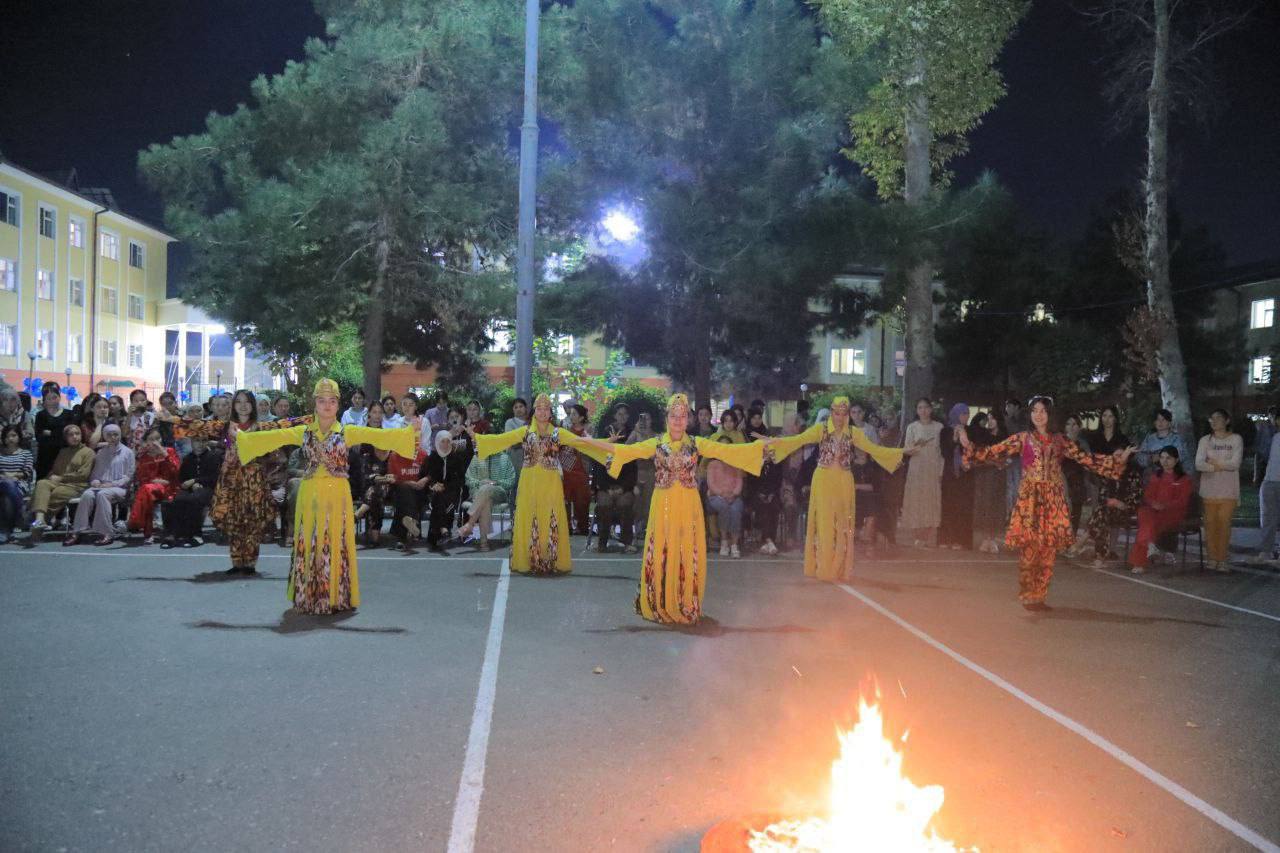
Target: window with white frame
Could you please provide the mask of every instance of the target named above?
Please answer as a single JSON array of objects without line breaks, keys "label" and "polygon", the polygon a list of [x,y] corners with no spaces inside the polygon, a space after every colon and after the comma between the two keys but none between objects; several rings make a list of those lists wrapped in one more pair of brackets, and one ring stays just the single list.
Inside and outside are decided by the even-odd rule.
[{"label": "window with white frame", "polygon": [[140,369],[143,365],[142,345],[129,344],[127,348],[127,366]]},{"label": "window with white frame", "polygon": [[565,356],[574,356],[580,354],[580,345],[574,335],[565,335],[556,338],[556,351],[558,355]]},{"label": "window with white frame", "polygon": [[78,333],[68,335],[67,346],[67,361],[71,363],[79,363],[83,361],[83,335]]},{"label": "window with white frame", "polygon": [[1269,328],[1275,325],[1275,298],[1252,300],[1250,325],[1251,329]]},{"label": "window with white frame", "polygon": [[55,239],[56,235],[56,212],[52,209],[41,205],[39,208],[39,232],[41,236],[51,239]]},{"label": "window with white frame", "polygon": [[493,321],[486,330],[487,335],[492,341],[489,352],[510,352],[512,348],[512,336],[510,328],[505,322],[499,321]]},{"label": "window with white frame", "polygon": [[144,301],[142,296],[137,294],[128,294],[128,318],[136,320],[144,320]]},{"label": "window with white frame", "polygon": [[85,223],[81,220],[71,218],[69,221],[69,242],[70,246],[78,248],[84,248]]},{"label": "window with white frame", "polygon": [[103,286],[101,289],[99,309],[102,313],[118,314],[118,294],[115,288]]},{"label": "window with white frame", "polygon": [[20,225],[20,197],[15,194],[0,189],[0,222],[6,223],[15,227]]},{"label": "window with white frame", "polygon": [[100,246],[99,250],[101,256],[113,260],[119,260],[119,238],[115,235],[108,232],[102,232],[100,235]]},{"label": "window with white frame", "polygon": [[12,356],[17,354],[17,337],[18,333],[16,324],[0,324],[0,356]]},{"label": "window with white frame", "polygon": [[115,366],[117,358],[117,345],[115,341],[104,340],[100,342],[100,350],[99,361],[106,366]]},{"label": "window with white frame", "polygon": [[0,258],[0,290],[15,291],[17,282],[17,266],[15,260],[4,258]]},{"label": "window with white frame", "polygon": [[83,279],[73,278],[69,280],[69,301],[72,306],[84,307],[84,294],[85,288]]},{"label": "window with white frame", "polygon": [[145,267],[145,246],[130,240],[129,247],[129,262],[130,266],[141,269]]},{"label": "window with white frame", "polygon": [[54,333],[52,329],[37,329],[36,333],[35,348],[37,358],[42,359],[50,360],[54,358]]},{"label": "window with white frame", "polygon": [[43,269],[37,269],[36,293],[37,298],[43,300],[53,300],[54,296],[54,291],[53,276],[51,271]]},{"label": "window with white frame", "polygon": [[1253,357],[1250,362],[1249,373],[1249,382],[1252,384],[1267,384],[1270,380],[1271,360],[1270,356]]},{"label": "window with white frame", "polygon": [[866,364],[865,351],[861,349],[849,348],[832,348],[830,352],[830,372],[834,374],[855,375],[866,375]]}]

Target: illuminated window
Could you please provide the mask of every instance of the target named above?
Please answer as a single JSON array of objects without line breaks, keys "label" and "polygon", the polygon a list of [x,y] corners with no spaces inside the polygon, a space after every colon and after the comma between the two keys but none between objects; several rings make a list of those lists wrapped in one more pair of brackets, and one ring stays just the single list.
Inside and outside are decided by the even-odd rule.
[{"label": "illuminated window", "polygon": [[36,332],[35,351],[38,359],[54,359],[54,334],[52,329],[38,329]]},{"label": "illuminated window", "polygon": [[72,247],[82,248],[84,244],[84,239],[85,227],[83,221],[73,219],[69,219],[69,242]]},{"label": "illuminated window", "polygon": [[69,334],[67,344],[67,361],[78,363],[83,361],[83,335],[79,334]]},{"label": "illuminated window", "polygon": [[16,355],[17,349],[17,326],[14,324],[0,324],[0,355],[10,356]]},{"label": "illuminated window", "polygon": [[37,270],[36,294],[38,299],[47,300],[53,300],[54,296],[53,274],[48,270],[41,269]]},{"label": "illuminated window", "polygon": [[84,280],[74,278],[69,281],[69,297],[71,305],[82,307],[84,306]]},{"label": "illuminated window", "polygon": [[580,354],[579,344],[573,335],[565,335],[556,339],[556,353],[563,356],[572,356]]},{"label": "illuminated window", "polygon": [[106,232],[102,232],[100,236],[100,255],[111,260],[119,260],[119,239],[116,235]]},{"label": "illuminated window", "polygon": [[853,375],[866,375],[866,364],[865,351],[861,349],[847,348],[832,348],[830,352],[830,372],[834,374]]},{"label": "illuminated window", "polygon": [[1055,319],[1053,313],[1042,303],[1037,303],[1033,309],[1029,319],[1034,322],[1054,323]]},{"label": "illuminated window", "polygon": [[17,267],[15,261],[11,259],[0,258],[0,290],[5,290],[12,291],[16,290]]},{"label": "illuminated window", "polygon": [[128,294],[128,315],[130,319],[139,320],[144,320],[144,301],[141,295],[135,294]]},{"label": "illuminated window", "polygon": [[1271,360],[1270,356],[1262,356],[1251,359],[1250,363],[1249,380],[1251,384],[1267,384],[1270,380],[1270,376]]},{"label": "illuminated window", "polygon": [[1254,300],[1251,304],[1251,318],[1250,329],[1269,328],[1274,325],[1275,301],[1273,297],[1268,299]]}]

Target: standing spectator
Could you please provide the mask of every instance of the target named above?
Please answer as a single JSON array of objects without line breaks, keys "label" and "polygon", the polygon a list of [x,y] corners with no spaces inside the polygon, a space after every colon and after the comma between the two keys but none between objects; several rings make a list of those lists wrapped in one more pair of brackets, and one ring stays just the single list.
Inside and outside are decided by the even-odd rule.
[{"label": "standing spectator", "polygon": [[146,435],[155,424],[155,416],[146,394],[142,389],[134,389],[129,395],[129,405],[125,421],[124,431],[125,439],[130,449],[137,455],[141,449]]},{"label": "standing spectator", "polygon": [[211,502],[223,462],[223,455],[220,448],[214,448],[204,439],[192,438],[190,453],[182,460],[178,473],[179,487],[171,499],[160,505],[165,536],[161,548],[185,547],[190,548],[199,546],[206,512]]},{"label": "standing spectator", "polygon": [[83,433],[78,425],[68,424],[63,429],[64,446],[59,451],[47,475],[36,481],[33,492],[32,507],[35,517],[31,528],[33,536],[37,538],[50,527],[45,518],[50,513],[55,515],[73,499],[79,497],[88,485],[89,477],[94,461],[94,452],[83,444]]},{"label": "standing spectator", "polygon": [[451,407],[445,428],[449,433],[452,445],[451,458],[451,467],[457,467],[457,478],[460,489],[465,489],[465,472],[475,454],[475,443],[473,435],[482,433],[469,431],[466,412],[460,407]]},{"label": "standing spectator", "polygon": [[[170,391],[166,390],[161,393],[158,399],[160,407],[160,411],[171,416],[176,416],[181,414],[175,395]],[[154,426],[160,429],[164,446],[177,448],[177,441],[174,431],[173,424],[157,418]],[[183,455],[180,450],[179,456]]]},{"label": "standing spectator", "polygon": [[[1062,466],[1070,504],[1070,518],[1073,537],[1080,533],[1080,523],[1084,506],[1088,497],[1086,472],[1082,466],[1070,459],[1064,459]],[[1090,445],[1083,433],[1083,426],[1079,417],[1074,414],[1067,416],[1064,426],[1064,436],[1067,441],[1074,444],[1082,453],[1088,454],[1092,452]],[[1067,555],[1076,556],[1087,541],[1087,537],[1079,538]]]},{"label": "standing spectator", "polygon": [[630,409],[625,403],[619,403],[614,409],[612,421],[606,428],[603,437],[612,442],[625,442],[630,430]]},{"label": "standing spectator", "polygon": [[[973,528],[980,541],[979,550],[986,553],[999,553],[999,542],[1004,537],[1005,523],[1006,489],[1005,460],[971,468],[970,472],[973,482]],[[999,425],[995,416],[980,412],[971,419],[967,432],[973,445],[978,448],[989,447],[999,442]]]},{"label": "standing spectator", "polygon": [[465,423],[471,427],[475,434],[485,434],[491,432],[491,426],[484,414],[481,405],[477,400],[472,400],[467,403]]},{"label": "standing spectator", "polygon": [[1243,456],[1243,438],[1231,431],[1229,414],[1224,409],[1215,409],[1209,417],[1211,432],[1199,440],[1196,457],[1196,469],[1201,473],[1199,491],[1204,507],[1204,522],[1206,545],[1213,571],[1230,572],[1227,562],[1231,531],[1231,518],[1239,499],[1239,470]]},{"label": "standing spectator", "polygon": [[361,389],[355,389],[352,393],[350,400],[350,405],[343,413],[340,420],[343,425],[350,425],[363,426],[367,425],[369,408],[365,406],[365,392]]},{"label": "standing spectator", "polygon": [[765,424],[763,409],[753,408],[747,411],[746,426],[742,429],[743,435],[753,438],[767,438],[769,434],[769,427]]},{"label": "standing spectator", "polygon": [[148,430],[140,447],[135,456],[135,473],[136,487],[132,506],[128,520],[129,529],[142,532],[145,544],[152,544],[154,540],[154,516],[157,505],[174,497],[178,487],[180,462],[174,449],[163,447],[161,430],[154,427]]},{"label": "standing spectator", "polygon": [[713,414],[711,406],[701,405],[697,407],[696,416],[696,422],[689,431],[689,434],[698,437],[708,438],[716,432],[713,421]]},{"label": "standing spectator", "polygon": [[[1263,481],[1265,472],[1269,464],[1272,439],[1277,433],[1276,425],[1276,418],[1280,411],[1280,407],[1272,406],[1267,408],[1266,417],[1256,427],[1254,442],[1254,483],[1258,484]],[[1260,522],[1264,527],[1267,522],[1265,511],[1261,511]]]},{"label": "standing spectator", "polygon": [[447,393],[442,390],[436,393],[434,407],[425,412],[425,420],[429,426],[429,431],[423,431],[423,447],[431,448],[431,436],[440,429],[447,428],[448,417],[450,409],[450,399]]},{"label": "standing spectator", "polygon": [[1280,408],[1272,407],[1268,411],[1269,427],[1264,434],[1263,425],[1259,426],[1259,435],[1270,434],[1270,445],[1265,452],[1259,446],[1258,457],[1266,460],[1265,474],[1259,490],[1260,534],[1257,553],[1249,558],[1249,562],[1259,564],[1274,561],[1276,532],[1280,525]]},{"label": "standing spectator", "polygon": [[872,423],[867,420],[865,408],[861,403],[852,403],[850,411],[850,420],[852,425],[856,428],[862,430],[865,436],[872,442],[876,444],[880,444],[880,437],[878,428]]},{"label": "standing spectator", "polygon": [[[739,541],[743,506],[742,498],[743,474],[739,469],[713,458],[708,464],[706,472],[707,499],[709,509],[716,514],[721,539],[720,556],[740,557]],[[733,420],[732,412],[726,411],[722,416],[722,429],[713,440],[722,443],[735,443],[724,429],[727,419],[731,424]]]},{"label": "standing spectator", "polygon": [[0,430],[0,545],[10,541],[14,528],[22,523],[24,518],[26,497],[30,494],[35,476],[32,450],[21,447],[22,431],[17,424],[6,424]]},{"label": "standing spectator", "polygon": [[[524,398],[516,397],[512,404],[512,416],[506,420],[503,431],[508,432],[528,425],[528,403]],[[506,450],[515,472],[515,483],[512,494],[517,490],[524,462],[524,446],[522,442]]]},{"label": "standing spectator", "polygon": [[286,395],[282,394],[274,400],[272,407],[272,412],[274,419],[278,421],[291,419],[291,403]]},{"label": "standing spectator", "polygon": [[[211,398],[209,405],[210,412],[206,420],[219,421],[226,423],[231,422],[233,415],[233,402],[232,397],[224,394],[220,394]],[[256,419],[256,405],[254,414]]]},{"label": "standing spectator", "polygon": [[428,547],[434,552],[444,552],[442,540],[447,540],[454,525],[455,515],[460,504],[465,481],[468,460],[453,451],[453,437],[448,430],[441,430],[436,433],[433,451],[426,459],[426,468],[431,504],[428,529],[426,537]]},{"label": "standing spectator", "polygon": [[766,455],[759,475],[745,481],[745,506],[751,513],[760,541],[759,553],[771,556],[776,555],[779,551],[775,541],[779,536],[779,522],[781,511],[781,493],[786,459],[781,463],[774,462]]},{"label": "standing spectator", "polygon": [[[1010,398],[1005,401],[1004,409],[1005,417],[1005,435],[1010,436],[1030,431],[1030,421],[1023,409],[1022,403],[1018,399]],[[1010,514],[1018,496],[1022,473],[1021,459],[1015,458],[1010,461],[1006,470],[1006,517]]]},{"label": "standing spectator", "polygon": [[943,460],[939,439],[944,426],[933,419],[932,401],[922,397],[916,404],[917,419],[907,426],[904,442],[904,453],[909,459],[904,494],[902,526],[912,532],[915,547],[936,547],[938,528],[941,522],[941,479],[943,472]]},{"label": "standing spectator", "polygon": [[597,552],[606,553],[613,526],[616,522],[620,528],[619,539],[626,553],[634,553],[634,513],[636,497],[636,463],[624,464],[616,478],[610,476],[606,467],[599,462],[592,460],[592,481],[596,498]]},{"label": "standing spectator", "polygon": [[34,426],[32,421],[24,407],[17,391],[10,387],[0,388],[0,429],[11,425],[19,427],[20,441],[20,446],[26,449],[32,449],[34,434]]},{"label": "standing spectator", "polygon": [[[560,450],[560,459],[565,500],[572,514],[571,529],[575,535],[587,536],[590,531],[589,511],[591,495],[586,457],[570,447],[562,446]],[[575,403],[568,409],[570,416],[569,431],[580,437],[586,434],[587,411],[585,407]]]},{"label": "standing spectator", "polygon": [[81,424],[82,436],[84,444],[95,452],[106,442],[102,431],[109,422],[109,402],[105,397],[91,395],[90,400],[86,400],[83,418]]},{"label": "standing spectator", "polygon": [[[641,531],[647,530],[648,516],[655,480],[655,468],[652,459],[640,459],[633,462],[636,474],[636,498],[634,504],[634,529]],[[652,427],[652,415],[647,412],[639,412],[636,425],[626,440],[625,444],[635,444],[645,441],[656,436]]]},{"label": "standing spectator", "polygon": [[[879,531],[890,545],[896,545],[896,531],[903,503],[906,478],[906,472],[902,467],[882,479],[881,512]],[[881,446],[895,448],[904,446],[901,422],[898,411],[892,407],[885,410],[878,429]]]},{"label": "standing spectator", "polygon": [[1186,516],[1192,490],[1192,484],[1181,464],[1177,447],[1171,444],[1158,453],[1159,469],[1153,474],[1146,487],[1142,502],[1137,511],[1138,528],[1136,538],[1130,553],[1131,573],[1144,574],[1147,559],[1155,549],[1155,541],[1165,533],[1178,530]]},{"label": "standing spectator", "polygon": [[481,551],[490,551],[488,537],[492,530],[492,509],[495,504],[509,503],[514,495],[515,471],[507,454],[497,453],[482,459],[477,455],[473,456],[465,472],[466,485],[470,495],[471,504],[468,516],[458,533],[461,539],[467,539],[473,530],[478,529],[479,541],[477,548]]},{"label": "standing spectator", "polygon": [[385,415],[383,425],[383,429],[390,429],[402,427],[406,425],[400,411],[398,402],[394,396],[389,394],[384,396],[382,403]]},{"label": "standing spectator", "polygon": [[1181,437],[1174,428],[1171,411],[1161,408],[1154,415],[1154,431],[1146,435],[1139,447],[1136,460],[1143,471],[1145,477],[1160,470],[1157,466],[1157,458],[1164,448],[1171,446],[1177,450],[1179,459],[1188,459],[1190,455]]},{"label": "standing spectator", "polygon": [[389,533],[400,540],[398,547],[407,550],[420,535],[420,522],[428,497],[429,480],[426,474],[427,449],[419,447],[412,458],[404,457],[397,453],[391,453],[387,464],[394,509],[393,520]]},{"label": "standing spectator", "polygon": [[276,420],[273,413],[270,399],[265,393],[257,398],[257,402],[258,418],[259,422],[266,423]]},{"label": "standing spectator", "polygon": [[63,542],[64,546],[78,544],[82,537],[92,532],[98,535],[97,545],[109,545],[114,542],[113,514],[115,505],[124,502],[135,471],[135,458],[133,452],[123,445],[120,426],[109,422],[103,428],[104,443],[97,452],[87,488],[80,498],[71,532]]},{"label": "standing spectator", "polygon": [[971,472],[965,470],[963,464],[963,449],[954,437],[956,429],[968,430],[969,407],[962,403],[955,403],[948,413],[948,428],[940,434],[940,447],[943,458],[943,472],[941,484],[942,517],[939,532],[940,545],[955,550],[972,550],[974,531],[974,485]]},{"label": "standing spectator", "polygon": [[[426,420],[419,413],[419,400],[411,393],[406,392],[400,399],[400,426],[413,428],[419,436],[418,441],[423,448],[430,448],[430,429]],[[392,428],[387,424],[384,420],[384,428]]]},{"label": "standing spectator", "polygon": [[73,423],[73,416],[71,411],[61,406],[62,395],[60,386],[52,382],[46,382],[42,390],[42,404],[34,419],[34,431],[37,451],[35,466],[36,479],[42,479],[47,476],[58,454],[65,445],[64,434],[65,427]]}]

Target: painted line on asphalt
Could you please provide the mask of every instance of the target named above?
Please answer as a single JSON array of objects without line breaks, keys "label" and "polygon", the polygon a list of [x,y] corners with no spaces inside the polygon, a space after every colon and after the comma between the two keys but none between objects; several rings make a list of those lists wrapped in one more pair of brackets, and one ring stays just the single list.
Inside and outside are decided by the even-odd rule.
[{"label": "painted line on asphalt", "polygon": [[839,584],[840,588],[862,603],[899,626],[915,637],[1024,703],[1033,709],[1081,737],[1239,838],[1267,853],[1280,853],[1280,846],[1194,794],[1087,727],[1035,698],[1006,680],[957,652],[864,594],[845,584]]},{"label": "painted line on asphalt", "polygon": [[510,575],[509,560],[504,558],[496,591],[477,695],[458,793],[456,798],[447,853],[470,853],[474,850],[480,805],[483,793],[487,749],[493,712]]},{"label": "painted line on asphalt", "polygon": [[1210,598],[1186,592],[1138,578],[1104,569],[1093,569],[1094,572],[1141,585],[1208,604],[1274,621],[1280,623],[1280,616],[1275,615],[1218,601]]}]

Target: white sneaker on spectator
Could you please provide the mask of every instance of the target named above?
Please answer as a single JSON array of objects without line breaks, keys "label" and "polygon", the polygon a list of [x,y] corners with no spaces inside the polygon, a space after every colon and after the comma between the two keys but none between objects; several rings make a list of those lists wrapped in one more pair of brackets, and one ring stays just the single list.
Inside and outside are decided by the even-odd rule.
[{"label": "white sneaker on spectator", "polygon": [[735,544],[730,547],[730,556],[735,559],[741,557],[739,546]]},{"label": "white sneaker on spectator", "polygon": [[729,545],[726,541],[722,541],[719,552],[721,556],[729,557],[730,551]]}]

